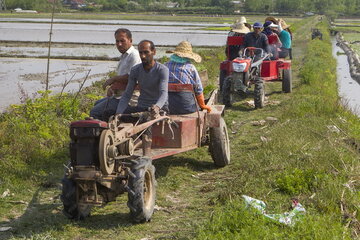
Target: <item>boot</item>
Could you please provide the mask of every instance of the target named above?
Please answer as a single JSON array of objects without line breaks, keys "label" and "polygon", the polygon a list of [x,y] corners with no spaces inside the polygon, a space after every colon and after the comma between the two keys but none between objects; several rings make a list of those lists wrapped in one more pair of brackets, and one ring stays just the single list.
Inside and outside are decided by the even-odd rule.
[{"label": "boot", "polygon": [[143,157],[144,156],[149,156],[151,155],[151,151],[152,139],[147,135],[143,135],[142,142]]}]

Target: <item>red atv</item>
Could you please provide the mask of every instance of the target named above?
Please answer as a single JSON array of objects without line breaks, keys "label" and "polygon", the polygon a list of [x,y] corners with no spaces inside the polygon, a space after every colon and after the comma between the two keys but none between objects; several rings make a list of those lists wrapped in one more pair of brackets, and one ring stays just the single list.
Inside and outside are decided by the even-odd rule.
[{"label": "red atv", "polygon": [[[72,122],[70,126],[70,135],[71,139],[70,148],[71,161],[66,168],[66,172],[62,181],[63,187],[61,197],[64,207],[63,211],[66,216],[72,219],[83,219],[89,215],[92,207],[102,205],[115,200],[118,195],[127,192],[128,196],[128,204],[132,220],[137,223],[149,221],[152,216],[154,209],[156,194],[155,168],[152,163],[153,160],[169,156],[208,145],[211,156],[216,166],[223,167],[230,163],[230,151],[227,127],[223,118],[224,110],[224,105],[215,105],[217,91],[215,89],[206,103],[213,108],[209,114],[206,110],[184,115],[160,115],[153,120],[148,112],[130,114],[137,120],[131,123],[121,121],[125,114],[112,116],[108,122],[96,120],[84,120]],[[152,130],[152,143],[150,155],[144,156],[141,150],[144,139],[143,134],[150,126]],[[169,84],[169,91],[175,92],[186,91],[193,92],[193,86],[189,84]]]},{"label": "red atv", "polygon": [[[259,48],[246,48],[242,56],[231,60],[225,60],[220,65],[220,81],[219,83],[223,98],[223,103],[227,106],[231,106],[233,99],[233,94],[238,93],[247,93],[248,89],[253,85],[255,85],[254,92],[254,99],[255,107],[259,108],[263,107],[265,92],[263,81],[282,81],[282,90],[286,93],[290,93],[292,90],[291,67],[291,60],[280,59],[274,60],[269,60]],[[229,36],[227,42],[228,50],[230,46],[242,45],[243,41],[243,36]]]}]

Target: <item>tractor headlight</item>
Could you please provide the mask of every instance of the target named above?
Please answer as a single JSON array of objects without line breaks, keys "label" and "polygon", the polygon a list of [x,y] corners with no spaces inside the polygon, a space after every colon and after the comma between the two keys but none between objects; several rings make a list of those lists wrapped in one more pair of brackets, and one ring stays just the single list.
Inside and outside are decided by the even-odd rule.
[{"label": "tractor headlight", "polygon": [[240,63],[234,62],[232,63],[233,71],[238,72],[244,72],[246,68],[247,64],[248,63],[243,62],[245,63]]}]

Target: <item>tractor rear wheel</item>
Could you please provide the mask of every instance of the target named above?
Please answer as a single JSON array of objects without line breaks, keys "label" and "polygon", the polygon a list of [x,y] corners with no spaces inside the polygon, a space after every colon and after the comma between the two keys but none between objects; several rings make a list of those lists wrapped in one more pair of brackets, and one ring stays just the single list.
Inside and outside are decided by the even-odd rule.
[{"label": "tractor rear wheel", "polygon": [[223,104],[227,107],[231,107],[232,105],[234,96],[233,95],[233,79],[232,77],[228,77],[224,79],[224,81],[222,91],[222,96]]},{"label": "tractor rear wheel", "polygon": [[209,149],[210,153],[215,165],[218,167],[223,167],[229,164],[230,162],[230,148],[228,134],[227,127],[225,122],[223,118],[220,118],[220,126],[218,127],[214,127],[210,128],[210,140]]},{"label": "tractor rear wheel", "polygon": [[83,220],[90,215],[91,210],[92,206],[90,205],[82,204],[78,204],[76,198],[76,184],[73,180],[69,179],[65,176],[62,180],[62,193],[60,198],[63,203],[63,211],[64,215],[70,219],[81,220]]},{"label": "tractor rear wheel", "polygon": [[256,109],[265,107],[264,106],[265,98],[265,86],[262,79],[257,79],[255,83],[254,92],[254,104]]},{"label": "tractor rear wheel", "polygon": [[128,205],[130,212],[131,217],[134,222],[139,223],[150,221],[154,210],[156,195],[155,167],[152,164],[152,160],[147,157],[142,157],[136,160],[131,168],[131,172],[134,174],[129,175],[128,187]]},{"label": "tractor rear wheel", "polygon": [[292,79],[291,68],[287,69],[284,69],[283,72],[282,87],[282,91],[286,93],[291,93],[292,91]]}]

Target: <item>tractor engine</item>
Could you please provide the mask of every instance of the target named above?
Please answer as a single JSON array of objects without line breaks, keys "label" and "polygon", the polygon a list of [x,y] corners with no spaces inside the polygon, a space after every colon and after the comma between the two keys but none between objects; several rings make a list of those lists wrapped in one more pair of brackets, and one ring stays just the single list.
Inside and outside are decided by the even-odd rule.
[{"label": "tractor engine", "polygon": [[81,121],[72,122],[70,128],[70,138],[71,136],[70,150],[71,164],[74,168],[74,166],[94,166],[99,167],[99,142],[100,136],[103,130],[108,128],[106,122],[95,120],[83,120]]}]

